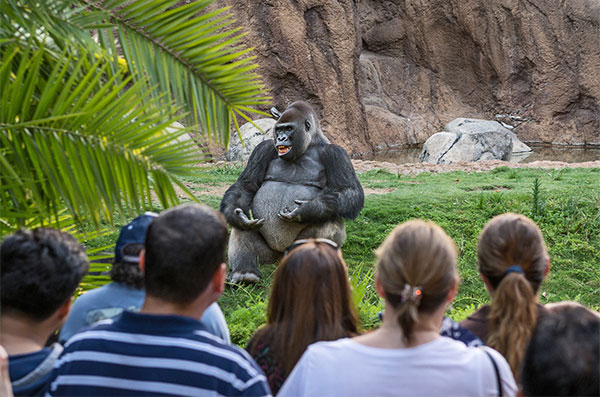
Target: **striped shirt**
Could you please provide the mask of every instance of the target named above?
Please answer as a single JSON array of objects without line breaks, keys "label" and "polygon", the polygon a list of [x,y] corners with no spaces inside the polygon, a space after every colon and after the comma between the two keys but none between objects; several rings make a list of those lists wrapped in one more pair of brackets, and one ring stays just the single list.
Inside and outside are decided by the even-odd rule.
[{"label": "striped shirt", "polygon": [[126,311],[114,320],[107,320],[72,337],[65,346],[65,350],[56,363],[47,396],[135,395],[156,396],[174,395],[187,396],[224,395],[264,396],[271,394],[265,376],[253,360],[244,350],[227,345],[219,338],[207,332],[199,322],[191,318],[171,315],[151,315]]}]

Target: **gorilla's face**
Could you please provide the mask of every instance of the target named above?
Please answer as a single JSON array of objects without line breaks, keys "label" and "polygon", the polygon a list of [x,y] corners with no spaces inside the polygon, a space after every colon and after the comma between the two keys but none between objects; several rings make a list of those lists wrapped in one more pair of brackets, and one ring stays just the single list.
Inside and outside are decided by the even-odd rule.
[{"label": "gorilla's face", "polygon": [[314,113],[310,106],[302,102],[295,102],[286,109],[277,122],[274,128],[274,141],[279,157],[287,161],[293,161],[302,156],[310,144],[312,136],[315,130],[315,122]]}]

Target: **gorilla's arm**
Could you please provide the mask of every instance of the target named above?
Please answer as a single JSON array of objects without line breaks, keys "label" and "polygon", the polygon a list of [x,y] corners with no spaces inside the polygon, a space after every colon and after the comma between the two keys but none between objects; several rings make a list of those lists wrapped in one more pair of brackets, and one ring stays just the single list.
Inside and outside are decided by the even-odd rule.
[{"label": "gorilla's arm", "polygon": [[313,199],[309,201],[295,200],[298,207],[289,212],[281,212],[278,216],[289,221],[318,224],[335,219],[339,216],[350,219],[356,218],[364,205],[364,193],[353,167],[349,157],[344,149],[339,146],[331,144],[325,144],[319,150],[319,158],[326,171],[327,184],[323,191]]},{"label": "gorilla's arm", "polygon": [[323,195],[332,194],[337,195],[338,211],[338,215],[347,219],[355,219],[364,206],[364,192],[347,153],[343,148],[337,145],[331,144],[325,146],[320,157],[321,161],[325,168],[327,180],[327,186],[322,193]]},{"label": "gorilla's arm", "polygon": [[250,212],[251,204],[254,196],[263,182],[266,171],[269,164],[273,159],[277,158],[277,152],[272,140],[267,140],[260,143],[253,151],[249,159],[246,167],[237,180],[225,193],[220,205],[220,210],[224,215],[229,224],[239,229],[246,230],[260,228],[265,220],[250,220],[248,216]]}]

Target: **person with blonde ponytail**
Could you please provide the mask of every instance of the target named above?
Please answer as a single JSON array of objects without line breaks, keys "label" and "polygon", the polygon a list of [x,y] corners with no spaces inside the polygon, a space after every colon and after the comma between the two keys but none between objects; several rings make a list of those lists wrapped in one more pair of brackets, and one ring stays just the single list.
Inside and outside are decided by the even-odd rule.
[{"label": "person with blonde ponytail", "polygon": [[497,352],[489,348],[471,348],[462,343],[440,335],[440,328],[446,309],[456,295],[458,286],[457,255],[455,244],[441,228],[433,223],[414,219],[396,227],[377,251],[376,290],[386,303],[381,327],[367,334],[330,342],[318,342],[308,347],[282,387],[278,396],[364,396],[368,395],[381,396],[498,396],[515,396],[516,384],[506,360]]},{"label": "person with blonde ponytail", "polygon": [[538,319],[547,314],[547,310],[538,302],[537,294],[540,286],[549,269],[550,262],[541,231],[533,221],[521,214],[507,213],[495,217],[485,226],[479,238],[477,251],[480,275],[491,297],[491,305],[486,305],[465,320],[462,325],[480,338],[489,346],[500,352],[510,364],[513,374],[517,377],[526,348]]}]

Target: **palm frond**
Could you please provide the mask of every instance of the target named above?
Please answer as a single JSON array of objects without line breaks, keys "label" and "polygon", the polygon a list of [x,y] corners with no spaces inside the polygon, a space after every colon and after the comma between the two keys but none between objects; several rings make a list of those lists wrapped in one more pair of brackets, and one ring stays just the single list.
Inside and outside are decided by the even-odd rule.
[{"label": "palm frond", "polygon": [[[64,57],[63,62],[45,63],[47,52],[43,46],[37,49],[23,48],[18,42],[8,46],[0,46],[0,89],[2,105],[0,112],[0,202],[3,218],[11,219],[21,227],[31,216],[32,207],[40,217],[52,214],[57,218],[65,206],[77,222],[88,219],[98,226],[102,219],[112,220],[113,213],[123,214],[124,209],[139,211],[150,207],[153,192],[165,208],[179,202],[173,186],[178,176],[190,171],[190,165],[198,161],[197,148],[193,141],[177,140],[186,130],[166,132],[173,121],[176,109],[160,104],[161,98],[151,99],[144,90],[144,82],[131,83],[131,77],[115,76],[107,80],[110,65],[100,60],[92,65],[87,58]],[[117,79],[123,81],[115,88],[114,83]]]},{"label": "palm frond", "polygon": [[[166,95],[171,97],[189,113],[185,120],[188,126],[199,125],[208,138],[228,144],[230,127],[236,114],[257,112],[248,106],[268,104],[269,99],[259,77],[254,71],[258,66],[249,54],[251,49],[238,45],[244,34],[237,29],[227,29],[233,21],[226,8],[208,11],[208,6],[215,0],[202,0],[179,6],[175,0],[123,0],[101,1],[84,0],[80,1],[99,18],[88,18],[88,22],[103,27],[102,40],[108,52],[114,54],[115,49],[113,37],[118,37],[119,44],[130,69],[136,71],[136,78],[150,82],[154,87],[154,96]],[[113,24],[114,28],[105,28],[109,24]]]}]

